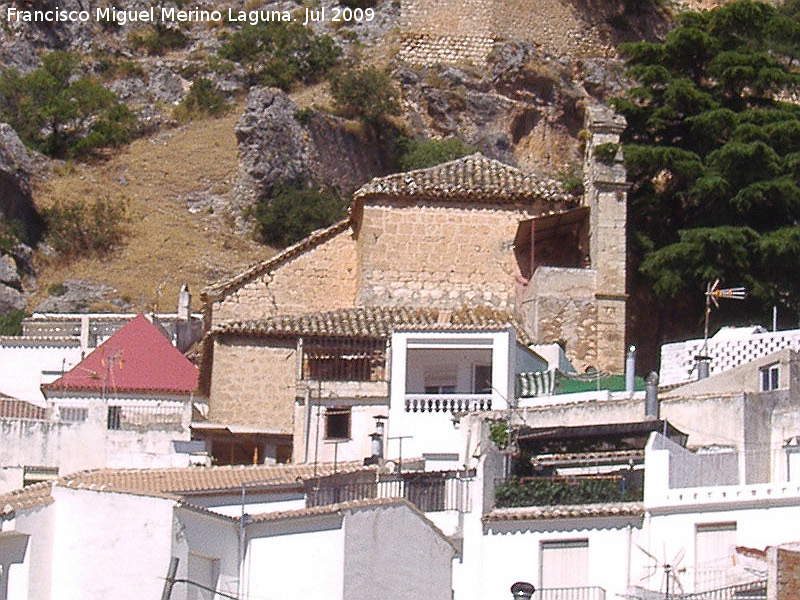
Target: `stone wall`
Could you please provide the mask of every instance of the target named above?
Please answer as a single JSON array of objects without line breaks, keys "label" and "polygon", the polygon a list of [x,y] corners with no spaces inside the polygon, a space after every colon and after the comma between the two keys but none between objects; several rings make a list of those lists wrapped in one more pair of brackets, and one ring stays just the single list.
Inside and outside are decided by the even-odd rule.
[{"label": "stone wall", "polygon": [[402,0],[400,58],[412,64],[456,63],[465,61],[477,64],[484,63],[495,43],[508,40],[530,42],[548,50],[553,56],[606,56],[614,54],[611,47],[602,41],[603,36],[596,26],[577,10],[573,2],[565,0],[469,0],[462,2],[455,0]]},{"label": "stone wall", "polygon": [[419,204],[414,206],[386,201],[371,201],[364,209],[358,244],[361,261],[361,275],[358,296],[360,304],[371,305],[441,306],[457,307],[466,303],[491,304],[502,309],[512,309],[515,276],[520,272],[514,259],[513,244],[519,220],[526,216],[520,207]]},{"label": "stone wall", "polygon": [[209,403],[209,421],[234,425],[244,425],[274,429],[282,433],[292,433],[296,378],[296,342],[292,340],[270,340],[221,336],[214,340],[214,356]]},{"label": "stone wall", "polygon": [[288,315],[350,307],[354,305],[356,290],[357,259],[355,251],[356,246],[349,228],[334,237],[255,278],[213,304],[212,325],[227,321],[238,321],[264,318],[276,315]]},{"label": "stone wall", "polygon": [[767,550],[770,566],[768,584],[768,600],[795,600],[800,597],[800,553],[796,548],[792,549],[776,547],[772,547]]},{"label": "stone wall", "polygon": [[584,165],[584,205],[590,208],[589,254],[591,268],[538,267],[530,281],[517,290],[517,306],[520,316],[538,343],[565,342],[566,355],[579,371],[591,366],[605,372],[622,373],[624,369],[626,334],[626,222],[627,182],[621,152],[610,162],[601,162],[595,157],[594,150],[599,144],[617,143],[625,122],[606,109],[591,108],[587,108],[587,128],[591,134],[587,147]]}]

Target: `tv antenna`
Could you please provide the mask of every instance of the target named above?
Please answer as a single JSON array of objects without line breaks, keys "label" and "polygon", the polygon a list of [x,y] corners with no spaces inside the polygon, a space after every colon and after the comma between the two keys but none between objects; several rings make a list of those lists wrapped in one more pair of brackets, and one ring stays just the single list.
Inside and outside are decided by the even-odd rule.
[{"label": "tv antenna", "polygon": [[653,562],[648,567],[648,572],[640,581],[648,580],[660,571],[663,571],[659,588],[659,592],[664,591],[664,600],[672,600],[673,596],[676,598],[683,596],[684,590],[678,575],[686,572],[686,567],[681,568],[680,565],[686,553],[682,547],[671,561],[667,561],[666,556],[666,547],[663,551],[663,560],[659,560],[649,552],[637,544],[633,544]]},{"label": "tv antenna", "polygon": [[703,357],[708,357],[708,351],[709,319],[712,308],[712,302],[715,308],[719,308],[719,299],[725,299],[742,300],[746,299],[746,291],[744,287],[724,288],[719,288],[720,279],[718,278],[712,283],[708,283],[705,295],[704,343],[703,346]]}]

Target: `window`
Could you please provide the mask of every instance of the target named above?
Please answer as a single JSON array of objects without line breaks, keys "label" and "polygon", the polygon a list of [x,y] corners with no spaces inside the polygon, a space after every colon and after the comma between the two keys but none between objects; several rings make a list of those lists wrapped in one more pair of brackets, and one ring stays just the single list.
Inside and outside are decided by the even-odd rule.
[{"label": "window", "polygon": [[589,586],[589,568],[588,539],[545,542],[541,542],[540,581],[540,588],[544,589],[553,588],[564,588],[585,587]]},{"label": "window", "polygon": [[761,391],[769,391],[778,389],[779,385],[779,367],[777,363],[772,365],[769,365],[760,369],[761,387]]},{"label": "window", "polygon": [[327,381],[385,381],[385,340],[377,339],[321,338],[303,338],[303,360],[302,365],[303,379]]},{"label": "window", "polygon": [[695,591],[702,591],[724,587],[733,583],[731,570],[736,542],[736,522],[724,523],[702,524],[696,525],[695,552]]},{"label": "window", "polygon": [[88,408],[60,406],[59,409],[59,416],[61,421],[72,422],[83,422],[87,420],[88,414]]},{"label": "window", "polygon": [[489,394],[492,390],[492,369],[491,365],[474,365],[473,374],[473,393],[478,394]]},{"label": "window", "polygon": [[112,430],[117,430],[121,429],[121,422],[122,410],[120,406],[109,406],[107,416],[107,429]]},{"label": "window", "polygon": [[325,435],[326,439],[350,439],[351,435],[351,407],[327,407],[325,417]]}]

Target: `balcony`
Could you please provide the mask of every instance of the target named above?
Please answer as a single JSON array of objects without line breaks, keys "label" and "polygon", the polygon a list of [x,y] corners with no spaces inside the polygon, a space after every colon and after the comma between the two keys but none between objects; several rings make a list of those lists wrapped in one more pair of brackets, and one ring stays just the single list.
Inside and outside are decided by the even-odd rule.
[{"label": "balcony", "polygon": [[491,410],[492,406],[492,399],[490,394],[405,394],[405,411],[416,413],[458,413]]}]

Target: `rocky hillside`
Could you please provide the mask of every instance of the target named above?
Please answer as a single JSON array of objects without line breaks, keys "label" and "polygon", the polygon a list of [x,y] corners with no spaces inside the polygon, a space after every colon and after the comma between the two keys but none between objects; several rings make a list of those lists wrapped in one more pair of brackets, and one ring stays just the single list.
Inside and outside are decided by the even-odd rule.
[{"label": "rocky hillside", "polygon": [[[1,130],[8,157],[0,150],[0,178],[5,205],[0,206],[6,222],[22,222],[26,245],[0,247],[0,311],[21,307],[24,298],[27,309],[72,310],[116,308],[172,307],[180,284],[187,281],[193,291],[275,251],[252,241],[249,213],[252,202],[286,179],[313,180],[337,189],[344,197],[370,178],[390,169],[376,136],[360,124],[334,115],[326,80],[292,84],[288,92],[252,84],[252,65],[222,58],[220,49],[241,26],[235,23],[201,22],[166,26],[112,19],[32,24],[8,19],[10,3],[1,3],[0,15],[9,26],[0,29],[0,64],[25,74],[39,67],[41,53],[68,49],[80,57],[80,73],[101,82],[137,114],[139,138],[121,150],[108,151],[90,161],[51,161],[20,151],[9,130]],[[385,0],[375,3],[373,20],[340,26],[328,20],[313,24],[314,33],[331,36],[345,64],[371,64],[388,69],[400,95],[402,112],[391,121],[397,130],[418,139],[457,137],[485,154],[525,168],[566,175],[580,164],[580,140],[585,102],[606,99],[627,85],[612,45],[621,40],[657,36],[669,18],[664,6],[649,12],[626,0],[551,0],[590,40],[588,46],[604,49],[595,56],[565,54],[545,39],[520,39],[498,44],[484,68],[465,64],[415,66],[397,60],[402,7],[396,0]],[[109,199],[127,207],[124,242],[110,253],[67,260],[46,243],[37,245],[42,232],[41,212],[59,201]],[[232,107],[222,118],[202,118],[181,125],[174,110],[201,77],[210,80]],[[301,18],[306,5],[288,1],[263,4],[233,0],[220,10],[276,10]],[[57,5],[63,10],[82,10],[80,0],[65,0]],[[182,2],[161,6],[184,9],[210,7]],[[128,10],[146,10],[151,4],[143,1],[126,4]],[[318,5],[331,13],[340,4],[324,0]],[[32,5],[53,9],[47,0]],[[556,19],[548,31],[557,37]]]}]

